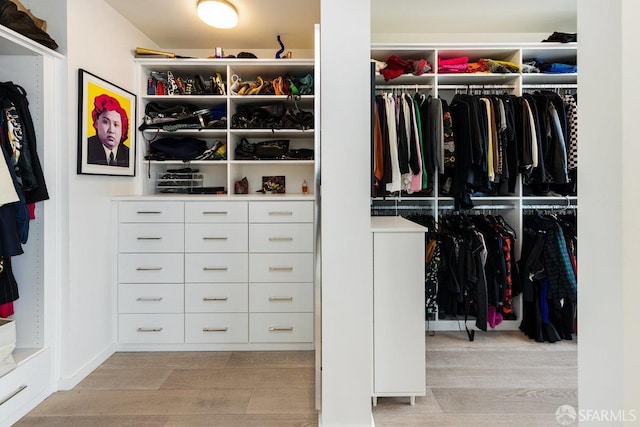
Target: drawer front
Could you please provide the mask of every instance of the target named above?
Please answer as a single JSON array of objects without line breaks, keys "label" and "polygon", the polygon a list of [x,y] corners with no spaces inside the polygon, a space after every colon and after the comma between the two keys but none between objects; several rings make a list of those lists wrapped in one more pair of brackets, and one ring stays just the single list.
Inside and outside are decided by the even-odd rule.
[{"label": "drawer front", "polygon": [[255,223],[313,222],[313,202],[301,201],[296,202],[251,202],[249,205],[249,222]]},{"label": "drawer front", "polygon": [[231,313],[229,314],[185,314],[185,335],[187,343],[246,343],[248,340],[248,313]]},{"label": "drawer front", "polygon": [[299,342],[313,342],[313,313],[251,313],[249,321],[249,336],[250,342],[261,343],[269,343],[284,342],[288,343]]},{"label": "drawer front", "polygon": [[21,412],[42,398],[42,393],[51,388],[51,371],[53,373],[51,349],[48,349],[21,363],[15,368],[4,375],[0,378],[0,409],[0,424],[8,426],[17,421],[16,415],[25,415]]},{"label": "drawer front", "polygon": [[313,283],[251,283],[249,291],[249,306],[251,312],[312,312],[314,308],[313,301]]},{"label": "drawer front", "polygon": [[313,223],[293,223],[291,224],[250,224],[249,229],[249,234],[251,237],[249,244],[249,251],[257,253],[266,253],[271,252],[276,253],[289,252],[293,253],[298,252],[313,252]]},{"label": "drawer front", "polygon": [[131,222],[136,223],[159,223],[184,222],[184,204],[181,202],[155,201],[123,201],[119,203],[119,222],[123,223],[127,223]]},{"label": "drawer front", "polygon": [[186,202],[185,209],[185,222],[194,223],[246,223],[248,219],[248,206],[247,202]]},{"label": "drawer front", "polygon": [[309,253],[301,254],[295,254],[287,253],[285,254],[249,254],[249,267],[250,265],[249,278],[250,282],[313,282],[313,254]]},{"label": "drawer front", "polygon": [[118,309],[119,313],[182,313],[184,304],[184,288],[182,284],[119,284]]},{"label": "drawer front", "polygon": [[184,314],[119,314],[119,343],[180,343],[184,342]]},{"label": "drawer front", "polygon": [[184,254],[169,254],[159,253],[157,254],[119,254],[119,283],[182,283],[184,280]]},{"label": "drawer front", "polygon": [[247,252],[248,246],[248,227],[246,223],[242,224],[185,224],[185,252]]},{"label": "drawer front", "polygon": [[172,223],[168,224],[152,223],[153,224],[142,223],[138,224],[132,223],[119,224],[119,251],[122,253],[157,253],[161,252],[170,253],[178,253],[184,251],[184,228],[183,224]]},{"label": "drawer front", "polygon": [[185,312],[190,313],[217,313],[240,312],[247,312],[248,308],[248,286],[246,283],[220,284],[199,284],[189,283],[185,285]]},{"label": "drawer front", "polygon": [[225,283],[248,282],[248,256],[246,253],[238,254],[211,253],[207,254],[191,253],[185,255],[185,282],[208,283]]}]

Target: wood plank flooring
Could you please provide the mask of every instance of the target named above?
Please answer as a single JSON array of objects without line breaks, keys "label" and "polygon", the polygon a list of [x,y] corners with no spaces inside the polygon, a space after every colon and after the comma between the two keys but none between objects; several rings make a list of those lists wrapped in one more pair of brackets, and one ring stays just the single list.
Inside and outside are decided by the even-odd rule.
[{"label": "wood plank flooring", "polygon": [[[139,426],[311,427],[317,425],[317,414],[314,407],[314,353],[307,351],[285,352],[181,352],[159,353],[116,353],[72,390],[55,393],[17,423],[17,427],[44,426],[50,427]],[[477,334],[474,342],[469,342],[464,332],[439,332],[426,338],[427,395],[417,398],[413,407],[407,398],[380,398],[373,412],[376,426],[474,426],[558,426],[554,413],[561,404],[577,406],[577,342],[535,343],[518,331],[495,331]]]}]

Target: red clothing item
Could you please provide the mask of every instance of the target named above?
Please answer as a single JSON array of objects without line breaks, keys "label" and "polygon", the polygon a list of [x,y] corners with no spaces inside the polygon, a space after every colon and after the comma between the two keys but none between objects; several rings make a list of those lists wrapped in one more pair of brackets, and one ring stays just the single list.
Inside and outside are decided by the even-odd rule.
[{"label": "red clothing item", "polygon": [[29,216],[31,220],[35,219],[35,211],[36,207],[35,203],[30,203],[32,204],[28,204]]},{"label": "red clothing item", "polygon": [[0,305],[0,318],[6,318],[14,314],[14,309],[13,302],[11,302],[4,304]]}]

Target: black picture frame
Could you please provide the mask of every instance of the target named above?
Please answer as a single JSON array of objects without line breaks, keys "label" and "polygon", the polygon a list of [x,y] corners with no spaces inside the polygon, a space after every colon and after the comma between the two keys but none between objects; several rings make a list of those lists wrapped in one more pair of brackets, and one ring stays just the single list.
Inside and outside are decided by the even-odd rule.
[{"label": "black picture frame", "polygon": [[79,69],[78,132],[77,173],[91,175],[125,176],[134,177],[136,170],[136,111],[137,103],[135,94],[83,69]]}]

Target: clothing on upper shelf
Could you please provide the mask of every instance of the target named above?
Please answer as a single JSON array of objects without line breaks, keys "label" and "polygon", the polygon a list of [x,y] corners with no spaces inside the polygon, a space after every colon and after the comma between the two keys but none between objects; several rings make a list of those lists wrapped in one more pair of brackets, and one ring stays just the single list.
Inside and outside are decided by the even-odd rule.
[{"label": "clothing on upper shelf", "polygon": [[523,313],[520,329],[529,337],[539,342],[547,341],[554,342],[563,339],[571,340],[574,329],[575,312],[577,304],[577,228],[575,215],[551,215],[529,214],[524,216],[524,229],[522,253],[519,263],[521,279],[523,284]]}]

